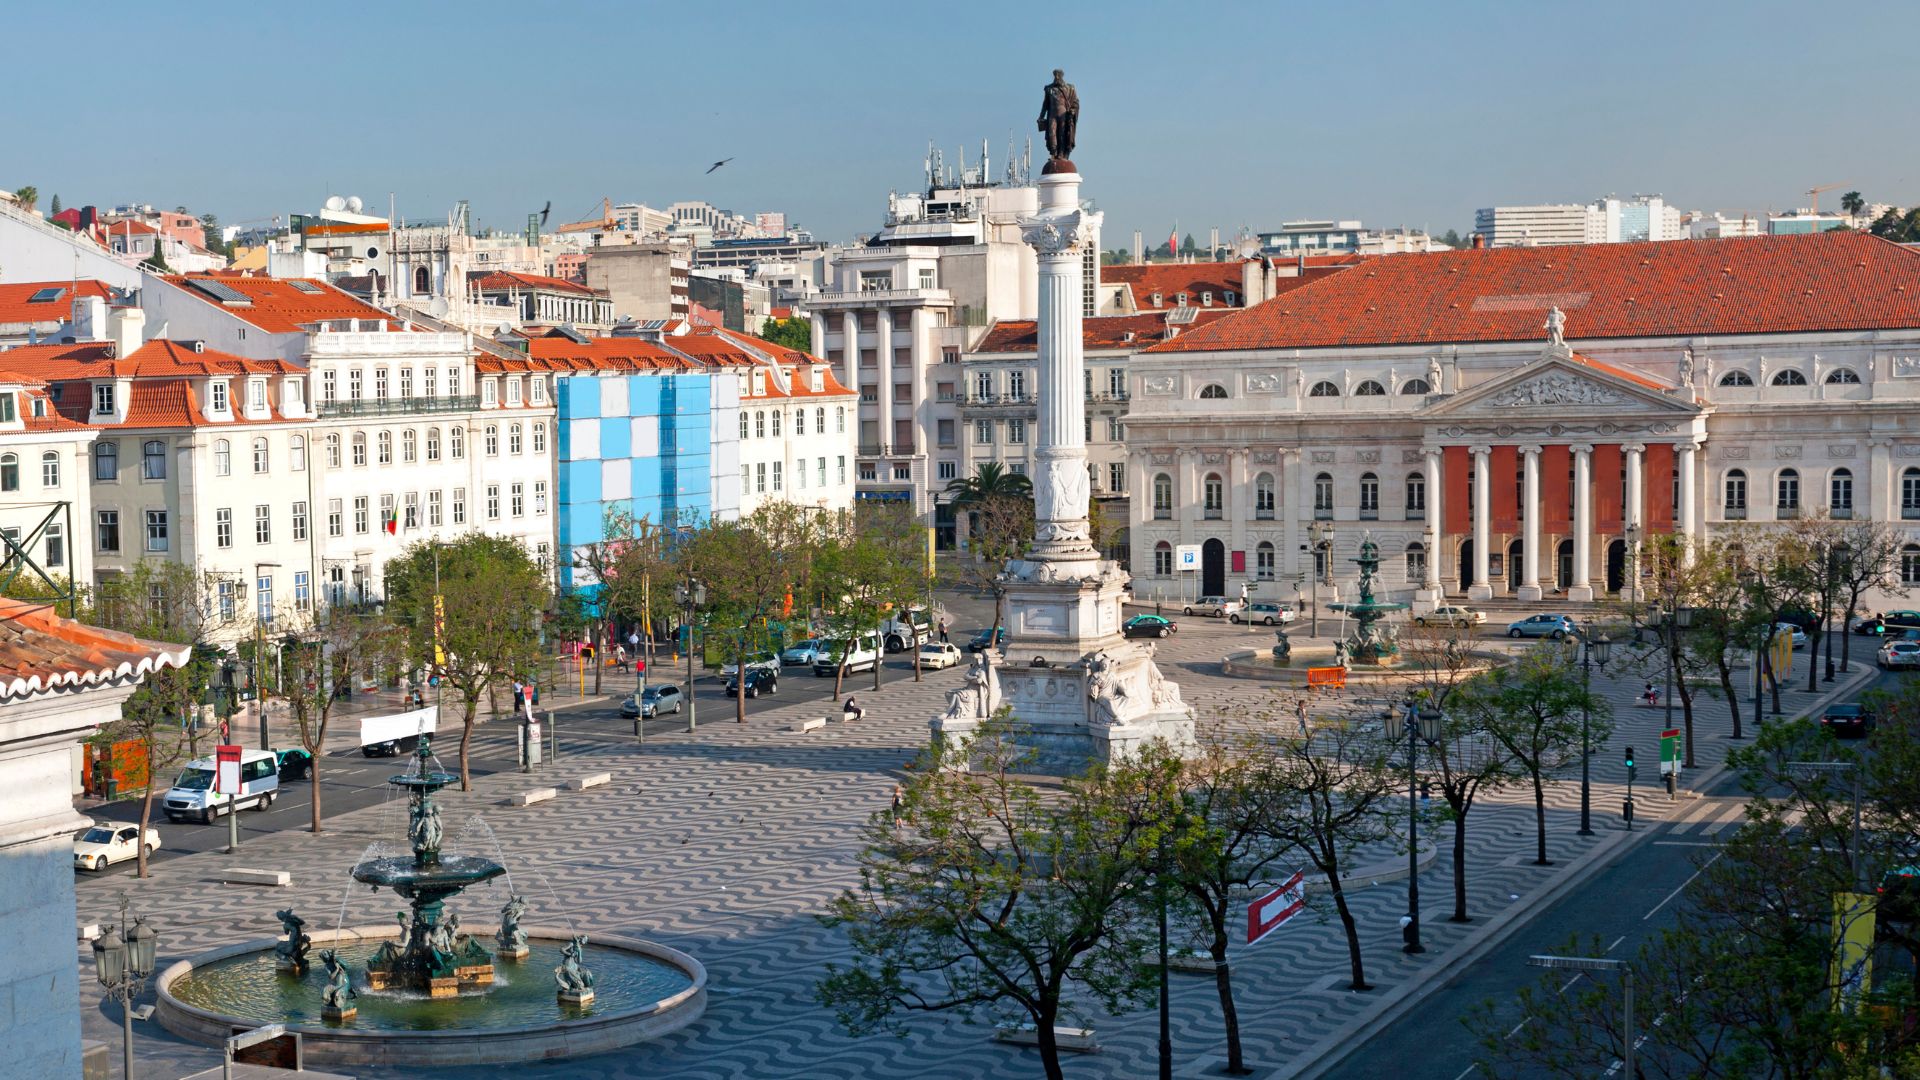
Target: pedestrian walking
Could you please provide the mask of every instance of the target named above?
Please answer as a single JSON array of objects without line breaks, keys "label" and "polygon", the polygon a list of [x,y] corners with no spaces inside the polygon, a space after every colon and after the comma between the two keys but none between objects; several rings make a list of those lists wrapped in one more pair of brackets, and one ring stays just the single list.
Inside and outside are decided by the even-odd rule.
[{"label": "pedestrian walking", "polygon": [[943,618],[939,624],[939,639],[941,643],[945,644],[949,643],[949,626],[947,620]]},{"label": "pedestrian walking", "polygon": [[904,790],[900,784],[896,783],[893,788],[890,810],[890,819],[893,824],[898,824],[904,802]]},{"label": "pedestrian walking", "polygon": [[614,664],[616,671],[625,670],[628,660],[628,652],[625,643],[616,643],[615,650]]},{"label": "pedestrian walking", "polygon": [[1308,708],[1305,697],[1296,698],[1296,706],[1295,710],[1298,728],[1298,734],[1302,737],[1306,737],[1309,733]]}]

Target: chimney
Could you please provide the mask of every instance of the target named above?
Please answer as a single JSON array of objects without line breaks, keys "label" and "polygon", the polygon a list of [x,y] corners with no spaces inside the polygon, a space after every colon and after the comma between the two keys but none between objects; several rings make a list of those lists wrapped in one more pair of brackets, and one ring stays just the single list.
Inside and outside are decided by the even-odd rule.
[{"label": "chimney", "polygon": [[144,344],[145,311],[136,307],[115,308],[107,318],[107,338],[115,344],[117,357],[129,357]]},{"label": "chimney", "polygon": [[1275,296],[1275,272],[1272,260],[1264,255],[1242,261],[1242,293],[1244,305],[1250,308]]},{"label": "chimney", "polygon": [[1133,265],[1140,265],[1144,262],[1143,251],[1143,239],[1141,230],[1135,230],[1133,236]]},{"label": "chimney", "polygon": [[91,341],[107,341],[108,326],[107,321],[107,305],[104,298],[96,296],[75,299],[71,316],[72,328],[76,337]]},{"label": "chimney", "polygon": [[1472,250],[1480,250],[1485,248],[1485,239],[1484,235],[1477,232],[1471,235],[1470,242],[1470,246]]}]

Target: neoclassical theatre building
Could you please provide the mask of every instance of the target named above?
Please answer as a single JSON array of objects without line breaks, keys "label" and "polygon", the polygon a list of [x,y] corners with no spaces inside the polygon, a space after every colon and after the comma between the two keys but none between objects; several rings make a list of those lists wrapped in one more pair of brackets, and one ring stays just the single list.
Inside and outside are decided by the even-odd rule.
[{"label": "neoclassical theatre building", "polygon": [[[1707,536],[1731,523],[1865,515],[1910,527],[1915,544],[1902,560],[1905,580],[1920,586],[1920,253],[1862,233],[1402,254],[1377,258],[1137,352],[1129,362],[1130,539],[1135,594],[1143,599],[1227,593],[1291,600],[1310,563],[1329,560],[1322,577],[1349,588],[1363,535],[1379,544],[1387,589],[1424,605],[1446,599],[1584,600],[1616,595],[1627,585],[1629,537],[1665,531]],[[1179,570],[1180,553],[1198,546],[1198,570]]]}]

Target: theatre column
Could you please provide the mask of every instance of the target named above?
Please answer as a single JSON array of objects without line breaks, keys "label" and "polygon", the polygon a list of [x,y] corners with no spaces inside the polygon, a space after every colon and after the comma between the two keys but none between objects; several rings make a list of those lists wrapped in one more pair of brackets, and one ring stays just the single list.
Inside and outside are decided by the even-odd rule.
[{"label": "theatre column", "polygon": [[1475,446],[1470,449],[1474,459],[1473,490],[1473,552],[1472,583],[1468,591],[1469,599],[1486,600],[1492,596],[1489,578],[1490,508],[1490,446]]},{"label": "theatre column", "polygon": [[1639,577],[1640,546],[1645,542],[1644,495],[1644,444],[1630,443],[1623,445],[1626,478],[1626,510],[1624,523],[1627,535],[1635,538],[1627,552],[1626,579],[1623,583],[1627,600],[1634,601],[1640,600]]},{"label": "theatre column", "polygon": [[1697,445],[1689,441],[1676,445],[1676,460],[1679,477],[1679,513],[1678,530],[1682,538],[1688,561],[1693,558],[1693,548],[1697,538],[1698,507],[1697,502]]},{"label": "theatre column", "polygon": [[1423,587],[1416,594],[1416,599],[1439,604],[1442,598],[1441,571],[1444,509],[1444,491],[1442,465],[1442,451],[1436,447],[1424,448],[1427,539],[1427,547]]},{"label": "theatre column", "polygon": [[1524,531],[1522,577],[1516,598],[1524,602],[1539,601],[1543,595],[1539,580],[1539,552],[1541,536],[1540,459],[1543,448],[1539,446],[1522,447],[1524,466],[1524,504],[1522,508]]},{"label": "theatre column", "polygon": [[1592,521],[1592,444],[1580,444],[1572,447],[1574,462],[1573,566],[1567,596],[1568,601],[1589,602],[1595,597],[1590,582],[1591,573],[1590,556]]}]

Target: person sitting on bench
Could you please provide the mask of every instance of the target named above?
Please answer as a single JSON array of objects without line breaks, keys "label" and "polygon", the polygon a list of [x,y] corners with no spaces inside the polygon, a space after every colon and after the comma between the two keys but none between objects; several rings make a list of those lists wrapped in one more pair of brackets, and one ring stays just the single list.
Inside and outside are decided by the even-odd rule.
[{"label": "person sitting on bench", "polygon": [[854,697],[850,695],[846,700],[843,706],[843,719],[850,721],[856,721],[862,718],[865,712],[857,705]]}]

